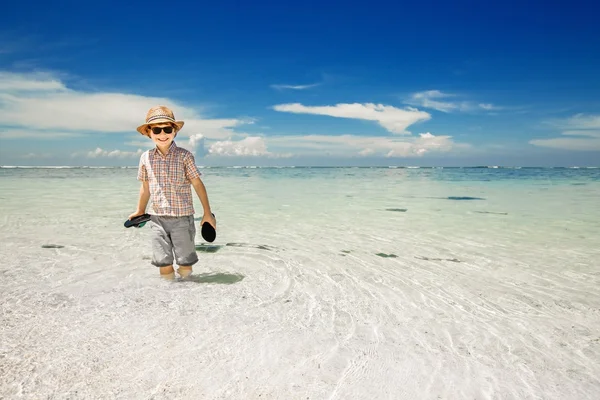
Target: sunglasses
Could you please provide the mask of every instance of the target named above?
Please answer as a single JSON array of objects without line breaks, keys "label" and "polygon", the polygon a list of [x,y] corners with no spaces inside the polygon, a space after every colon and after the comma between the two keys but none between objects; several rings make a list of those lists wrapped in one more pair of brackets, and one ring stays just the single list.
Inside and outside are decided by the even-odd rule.
[{"label": "sunglasses", "polygon": [[155,127],[151,128],[152,132],[156,135],[159,135],[163,130],[166,134],[170,134],[173,132],[173,128],[172,126],[169,126],[165,127]]}]

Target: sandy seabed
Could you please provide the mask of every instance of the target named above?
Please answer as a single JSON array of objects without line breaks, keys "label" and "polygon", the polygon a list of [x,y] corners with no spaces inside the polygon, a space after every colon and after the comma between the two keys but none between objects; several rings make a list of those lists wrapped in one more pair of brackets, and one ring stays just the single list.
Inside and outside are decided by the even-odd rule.
[{"label": "sandy seabed", "polygon": [[405,251],[373,252],[369,246],[359,248],[332,243],[308,253],[300,238],[277,246],[269,239],[199,246],[200,261],[191,280],[162,281],[149,262],[149,247],[141,236],[135,240],[101,246],[90,245],[83,237],[59,248],[37,248],[32,252],[26,238],[8,239],[1,254],[16,260],[0,269],[1,304],[0,397],[8,399],[177,399],[600,399],[600,302],[598,296],[599,274],[582,271],[548,272],[529,267],[526,259],[510,266],[482,253],[434,252],[413,246],[400,245]]}]

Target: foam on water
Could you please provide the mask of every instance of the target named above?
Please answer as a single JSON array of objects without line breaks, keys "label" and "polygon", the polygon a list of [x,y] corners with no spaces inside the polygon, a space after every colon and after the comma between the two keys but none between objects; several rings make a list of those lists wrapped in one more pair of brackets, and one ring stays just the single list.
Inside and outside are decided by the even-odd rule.
[{"label": "foam on water", "polygon": [[598,235],[600,224],[600,173],[598,169],[412,168],[206,168],[204,179],[218,224],[217,240],[209,245],[196,236],[200,261],[191,280],[163,282],[150,262],[149,228],[124,229],[123,222],[137,204],[136,169],[0,169],[0,257],[0,298],[2,305],[0,332],[0,394],[7,398],[290,398],[333,399],[496,398],[595,399],[600,397],[600,273]]}]

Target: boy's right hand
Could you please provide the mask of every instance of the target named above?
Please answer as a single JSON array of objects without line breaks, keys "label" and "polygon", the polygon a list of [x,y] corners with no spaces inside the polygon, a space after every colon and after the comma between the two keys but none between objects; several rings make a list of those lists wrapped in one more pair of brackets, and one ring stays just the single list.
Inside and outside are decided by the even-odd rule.
[{"label": "boy's right hand", "polygon": [[128,220],[131,220],[136,217],[144,214],[144,212],[137,211],[133,213],[128,217]]}]

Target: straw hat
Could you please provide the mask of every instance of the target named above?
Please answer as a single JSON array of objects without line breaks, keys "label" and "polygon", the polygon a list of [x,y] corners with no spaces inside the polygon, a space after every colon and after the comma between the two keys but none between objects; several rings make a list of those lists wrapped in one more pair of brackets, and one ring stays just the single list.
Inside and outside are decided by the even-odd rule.
[{"label": "straw hat", "polygon": [[156,106],[151,108],[148,112],[146,116],[146,122],[138,127],[137,131],[143,135],[147,135],[147,129],[150,124],[169,123],[176,125],[176,133],[184,126],[184,121],[176,121],[173,113],[170,109],[165,106]]}]

